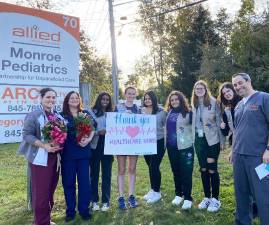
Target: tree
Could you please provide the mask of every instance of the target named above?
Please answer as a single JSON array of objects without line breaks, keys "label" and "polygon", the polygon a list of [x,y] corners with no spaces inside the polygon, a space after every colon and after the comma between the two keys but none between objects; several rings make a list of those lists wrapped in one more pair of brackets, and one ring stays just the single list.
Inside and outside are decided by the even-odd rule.
[{"label": "tree", "polygon": [[149,76],[151,80],[155,77],[155,82],[160,90],[161,95],[165,95],[166,91],[165,84],[166,80],[174,73],[171,65],[173,62],[170,56],[172,46],[170,42],[171,40],[169,36],[171,26],[174,16],[169,14],[162,14],[165,10],[180,3],[185,1],[175,0],[170,1],[162,0],[151,1],[151,4],[141,4],[139,8],[140,21],[141,30],[150,47],[150,55],[146,56],[150,62],[149,64],[152,68],[153,74],[144,74]]},{"label": "tree", "polygon": [[228,50],[228,45],[230,42],[230,38],[232,30],[233,24],[233,22],[229,20],[229,17],[227,13],[225,8],[221,8],[218,12],[216,16],[217,16],[217,18],[214,22],[215,29],[219,36],[220,40],[220,44],[221,44],[227,53]]},{"label": "tree", "polygon": [[143,93],[148,89],[155,90],[156,93],[159,98],[160,103],[164,103],[168,94],[170,90],[170,86],[168,85],[169,81],[164,81],[163,84],[164,90],[160,88],[159,87],[157,81],[156,72],[155,74],[152,58],[150,55],[146,55],[142,57],[135,64],[134,69],[134,73],[129,75],[128,77],[128,81],[126,83],[127,87],[129,85],[135,86],[138,90],[138,92],[139,96],[143,96]]},{"label": "tree", "polygon": [[111,64],[109,62],[106,58],[99,57],[96,52],[96,49],[90,46],[90,41],[87,37],[84,31],[82,31],[80,35],[80,63],[81,67],[80,74],[80,81],[82,82],[86,82],[90,83],[91,87],[91,102],[93,102],[99,93],[105,91],[112,93],[112,79],[110,75],[111,68]]},{"label": "tree", "polygon": [[230,48],[238,71],[244,71],[250,74],[255,88],[266,91],[269,91],[269,41],[268,37],[269,33],[269,17],[268,12],[265,12],[263,16],[257,16],[254,11],[254,0],[242,0],[242,5],[238,15],[236,19],[234,28],[232,32]]},{"label": "tree", "polygon": [[228,20],[228,16],[225,9],[221,9],[217,14],[217,18],[214,22],[214,28],[218,34],[219,38],[217,45],[210,45],[206,43],[202,46],[202,50],[203,54],[201,63],[200,72],[199,74],[202,74],[201,78],[207,80],[209,84],[211,91],[214,95],[217,95],[218,91],[219,84],[226,81],[231,80],[231,76],[235,71],[233,63],[233,59],[231,54],[229,50],[230,37],[233,24],[232,22]]},{"label": "tree", "polygon": [[214,29],[214,24],[210,17],[208,10],[207,10],[200,5],[192,8],[188,8],[179,12],[178,14],[177,23],[175,24],[174,33],[175,39],[174,52],[175,60],[174,67],[176,75],[172,77],[172,87],[175,89],[179,89],[189,97],[190,97],[192,88],[194,83],[199,79],[200,75],[200,68],[202,63],[203,51],[203,45],[212,46],[217,46],[220,40],[218,35]]},{"label": "tree", "polygon": [[145,55],[135,62],[134,69],[134,73],[128,76],[130,78],[129,79],[126,84],[129,85],[133,85],[140,89],[146,90],[145,89],[150,86],[155,86],[157,85],[157,81],[155,70],[154,72],[154,67],[151,56],[149,55]]},{"label": "tree", "polygon": [[38,9],[52,9],[53,7],[53,5],[51,1],[49,0],[17,0],[16,3],[18,5],[22,5],[27,6]]},{"label": "tree", "polygon": [[253,0],[242,0],[242,5],[238,15],[236,19],[234,28],[231,37],[231,47],[230,45],[233,54],[235,58],[235,62],[239,65],[241,65],[248,60],[245,58],[249,56],[249,54],[245,55],[246,51],[250,52],[251,50],[249,47],[248,43],[250,42],[250,37],[252,32],[253,26],[252,28],[251,21],[252,19],[255,14],[254,9],[254,4]]},{"label": "tree", "polygon": [[206,44],[202,47],[203,55],[201,63],[200,72],[199,74],[201,74],[199,78],[206,80],[208,83],[211,91],[213,95],[217,96],[218,92],[218,88],[220,84],[226,81],[230,81],[231,80],[231,76],[236,70],[233,65],[232,57],[230,53],[225,51],[225,47],[224,49],[222,45],[214,46],[210,46]]}]

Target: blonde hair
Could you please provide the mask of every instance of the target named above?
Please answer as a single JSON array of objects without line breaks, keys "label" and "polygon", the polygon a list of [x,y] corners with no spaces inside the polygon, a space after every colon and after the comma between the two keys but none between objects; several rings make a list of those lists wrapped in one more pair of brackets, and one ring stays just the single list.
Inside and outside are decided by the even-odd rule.
[{"label": "blonde hair", "polygon": [[206,81],[202,80],[200,80],[195,83],[192,91],[191,104],[193,108],[197,108],[199,104],[198,96],[195,93],[195,89],[197,85],[202,85],[205,89],[205,93],[203,102],[204,106],[208,107],[210,104],[210,97],[212,96],[207,84]]}]

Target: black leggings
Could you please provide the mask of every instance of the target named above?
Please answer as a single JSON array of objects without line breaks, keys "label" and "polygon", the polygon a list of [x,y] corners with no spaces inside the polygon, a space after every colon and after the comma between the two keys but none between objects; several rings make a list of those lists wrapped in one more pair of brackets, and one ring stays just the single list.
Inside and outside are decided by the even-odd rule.
[{"label": "black leggings", "polygon": [[151,188],[152,189],[156,192],[160,192],[161,178],[160,165],[164,155],[165,154],[164,139],[161,139],[157,141],[157,154],[153,155],[145,155],[144,157],[149,169],[149,174],[150,178]]},{"label": "black leggings", "polygon": [[99,195],[98,190],[99,182],[100,166],[101,164],[102,174],[102,187],[101,185],[102,193],[102,203],[108,203],[108,205],[110,201],[111,185],[111,173],[112,169],[113,157],[112,155],[104,155],[104,143],[105,139],[104,136],[99,136],[98,144],[96,149],[92,150],[93,154],[92,153],[91,166],[91,174],[92,196],[92,201],[94,202],[98,202],[99,200]]},{"label": "black leggings", "polygon": [[167,146],[168,153],[169,159],[173,174],[174,178],[175,188],[175,192],[176,196],[180,196],[180,197],[184,196],[184,199],[192,201],[191,193],[192,191],[192,175],[193,169],[194,155],[194,151],[193,147],[192,147],[185,149],[179,150],[175,147],[173,147]]},{"label": "black leggings", "polygon": [[[216,145],[209,146],[205,137],[198,137],[196,134],[195,143],[195,149],[200,167],[201,175],[205,197],[210,198],[212,197],[218,199],[219,196],[220,180],[217,165],[218,167],[218,160],[220,152],[220,143],[214,144]],[[208,162],[208,158],[214,160],[214,162]]]}]

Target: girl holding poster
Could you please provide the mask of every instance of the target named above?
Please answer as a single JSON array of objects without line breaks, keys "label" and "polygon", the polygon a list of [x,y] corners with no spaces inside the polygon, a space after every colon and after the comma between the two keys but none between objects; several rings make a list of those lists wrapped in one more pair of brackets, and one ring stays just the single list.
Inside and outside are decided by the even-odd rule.
[{"label": "girl holding poster", "polygon": [[219,105],[214,97],[212,97],[210,92],[205,81],[199,79],[194,85],[192,93],[193,122],[192,129],[195,149],[197,156],[200,168],[201,176],[204,192],[204,198],[198,206],[199,209],[206,209],[210,212],[215,212],[219,210],[221,203],[218,198],[219,194],[220,180],[218,170],[218,159],[220,152],[220,143],[222,140],[222,136],[220,128],[221,120],[221,115]]},{"label": "girl holding poster", "polygon": [[162,160],[165,153],[164,136],[164,128],[166,121],[166,112],[162,109],[158,107],[157,97],[153,91],[147,91],[144,95],[143,100],[143,104],[142,113],[147,114],[156,115],[157,127],[157,154],[153,155],[145,155],[144,157],[149,169],[150,182],[151,186],[151,190],[143,197],[147,202],[148,203],[154,203],[160,200],[161,198],[160,185],[161,187],[161,178],[160,165]]},{"label": "girl holding poster", "polygon": [[181,92],[177,91],[172,91],[168,97],[166,105],[168,113],[166,123],[166,145],[169,159],[173,174],[175,186],[175,193],[176,195],[172,202],[173,205],[179,205],[183,200],[182,210],[189,210],[192,206],[192,198],[191,194],[192,190],[192,176],[193,170],[194,154],[192,134],[192,113],[189,105],[185,96]]},{"label": "girl holding poster", "polygon": [[112,155],[104,155],[104,148],[106,129],[106,112],[112,112],[112,102],[111,97],[108,93],[104,92],[99,94],[93,107],[93,111],[96,117],[95,120],[97,124],[97,128],[95,134],[91,143],[92,152],[91,169],[91,173],[92,195],[93,193],[92,202],[93,200],[92,209],[94,211],[100,210],[98,203],[99,199],[98,190],[100,167],[101,164],[102,172],[102,204],[101,211],[105,211],[109,210],[110,203],[111,183],[111,176],[113,157]]},{"label": "girl holding poster", "polygon": [[91,149],[89,144],[94,134],[93,120],[90,116],[89,112],[82,109],[82,102],[79,93],[72,91],[66,95],[63,104],[63,109],[62,114],[67,121],[67,139],[65,143],[62,158],[62,181],[66,204],[66,222],[74,220],[76,213],[76,179],[78,183],[78,210],[80,215],[83,220],[88,220],[92,218],[88,208],[90,203],[91,197],[90,173],[89,166],[90,168]]},{"label": "girl holding poster", "polygon": [[58,182],[59,174],[58,166],[59,160],[57,152],[62,149],[60,145],[54,144],[56,142],[45,140],[43,131],[46,125],[52,122],[51,118],[57,118],[57,121],[63,121],[63,118],[58,114],[53,111],[56,101],[56,91],[50,88],[45,88],[40,90],[41,105],[39,109],[27,114],[24,122],[23,133],[23,140],[19,147],[18,153],[25,156],[29,163],[31,171],[32,199],[34,218],[34,225],[46,225],[55,224],[51,222],[51,213],[53,205],[54,205],[53,196]]},{"label": "girl holding poster", "polygon": [[[135,188],[136,174],[136,168],[138,156],[134,155],[119,155],[117,156],[118,168],[118,178],[117,176],[118,186],[119,196],[118,201],[118,205],[120,209],[125,210],[126,206],[124,196],[124,183],[125,178],[126,166],[127,157],[128,157],[129,163],[128,167],[129,183],[129,194],[128,201],[130,208],[134,208],[138,206],[137,201],[134,195]],[[138,106],[134,103],[134,101],[136,97],[136,89],[133,87],[127,87],[124,92],[126,100],[124,104],[118,104],[115,109],[115,112],[124,113],[132,113],[139,114],[140,110]]]}]

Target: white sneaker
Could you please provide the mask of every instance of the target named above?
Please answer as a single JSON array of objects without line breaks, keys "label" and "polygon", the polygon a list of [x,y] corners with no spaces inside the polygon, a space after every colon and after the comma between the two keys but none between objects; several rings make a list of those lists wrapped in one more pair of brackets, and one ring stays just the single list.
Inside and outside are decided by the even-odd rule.
[{"label": "white sneaker", "polygon": [[208,212],[216,212],[220,209],[221,203],[220,201],[214,198],[213,199],[212,197],[211,202],[207,209]]},{"label": "white sneaker", "polygon": [[210,205],[211,201],[210,199],[205,197],[199,205],[198,204],[198,209],[205,209]]},{"label": "white sneaker", "polygon": [[193,201],[186,200],[185,199],[181,208],[184,210],[192,209],[191,208],[193,203],[191,202]]},{"label": "white sneaker", "polygon": [[150,197],[147,201],[147,203],[151,204],[156,202],[160,200],[162,196],[161,197],[161,192],[156,192],[154,191],[150,196]]},{"label": "white sneaker", "polygon": [[103,203],[101,210],[103,212],[105,212],[109,210],[109,208],[110,208],[108,203]]},{"label": "white sneaker", "polygon": [[183,200],[183,198],[179,196],[174,196],[176,197],[172,200],[172,204],[175,205],[180,205],[180,204]]},{"label": "white sneaker", "polygon": [[93,202],[92,207],[92,211],[99,211],[100,209],[100,208],[97,202]]},{"label": "white sneaker", "polygon": [[147,201],[148,200],[149,200],[154,191],[151,189],[147,194],[143,196],[143,199]]}]

